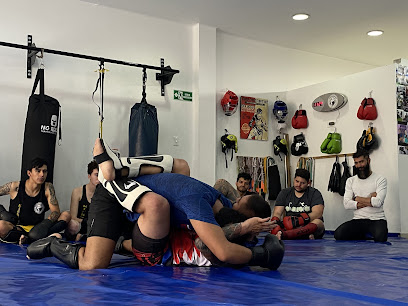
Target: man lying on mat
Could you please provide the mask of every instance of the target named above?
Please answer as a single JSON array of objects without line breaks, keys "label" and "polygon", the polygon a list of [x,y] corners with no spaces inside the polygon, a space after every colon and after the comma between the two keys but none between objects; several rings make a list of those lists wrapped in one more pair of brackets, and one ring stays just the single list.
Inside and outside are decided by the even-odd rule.
[{"label": "man lying on mat", "polygon": [[[189,172],[188,164],[182,160],[174,159],[168,155],[134,158],[119,158],[97,138],[94,149],[94,156],[100,167],[99,171],[101,184],[96,189],[89,213],[90,227],[89,225],[87,246],[71,244],[50,236],[28,249],[28,257],[33,258],[41,258],[45,256],[55,256],[71,267],[85,270],[99,268],[105,268],[109,265],[115,246],[116,241],[120,235],[120,226],[119,221],[124,206],[128,211],[140,214],[134,227],[132,237],[132,250],[137,259],[147,266],[161,263],[164,252],[168,245],[170,227],[187,226],[194,230],[203,242],[220,261],[235,265],[248,264],[277,269],[282,261],[284,250],[282,242],[272,234],[267,236],[263,245],[249,249],[237,244],[229,242],[214,217],[214,213],[219,212],[224,205],[231,207],[231,202],[210,186],[187,176]],[[255,203],[260,198],[269,209],[269,205],[258,195],[245,196],[232,207],[250,218],[258,213],[250,206],[253,198]],[[135,180],[126,178],[154,172],[168,172],[141,176]],[[172,171],[178,173],[167,173]],[[270,215],[270,211],[265,214]]]}]

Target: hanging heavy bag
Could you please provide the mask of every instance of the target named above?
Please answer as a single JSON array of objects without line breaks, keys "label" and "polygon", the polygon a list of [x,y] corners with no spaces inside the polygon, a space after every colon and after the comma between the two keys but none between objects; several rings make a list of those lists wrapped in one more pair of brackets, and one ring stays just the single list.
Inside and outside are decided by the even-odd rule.
[{"label": "hanging heavy bag", "polygon": [[[61,119],[60,104],[55,98],[45,95],[44,90],[44,69],[38,69],[35,81],[29,101],[24,134],[23,151],[22,156],[21,181],[28,179],[27,170],[30,166],[31,161],[35,158],[41,158],[47,161],[48,165],[48,169],[47,182],[53,182],[53,173],[55,153],[55,147],[58,128],[59,126],[59,140],[61,140]],[[35,94],[38,83],[40,83],[40,94]]]},{"label": "hanging heavy bag", "polygon": [[357,113],[357,117],[362,120],[374,120],[376,119],[378,115],[374,99],[370,98],[364,98],[359,108]]},{"label": "hanging heavy bag", "polygon": [[338,161],[338,159],[336,156],[336,160],[333,165],[332,170],[329,181],[328,187],[328,191],[334,192],[338,192],[340,188],[340,177],[341,179],[340,165]]},{"label": "hanging heavy bag", "polygon": [[158,148],[158,138],[159,128],[156,107],[147,103],[147,101],[143,98],[141,102],[135,104],[131,109],[129,128],[129,156],[133,157],[138,156],[150,155],[157,154]]},{"label": "hanging heavy bag", "polygon": [[345,160],[346,161],[342,162],[343,168],[343,173],[340,179],[340,184],[338,193],[342,196],[344,196],[345,192],[345,188],[347,179],[350,177],[351,177],[350,170],[350,169],[347,162],[347,158],[345,155]]},{"label": "hanging heavy bag", "polygon": [[292,118],[292,127],[296,129],[308,128],[307,127],[308,124],[306,110],[296,110],[295,114]]}]

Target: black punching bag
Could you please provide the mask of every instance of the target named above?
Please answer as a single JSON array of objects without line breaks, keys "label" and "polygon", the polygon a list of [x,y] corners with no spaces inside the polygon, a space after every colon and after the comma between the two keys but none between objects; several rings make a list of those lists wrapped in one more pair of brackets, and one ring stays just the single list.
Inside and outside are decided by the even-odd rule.
[{"label": "black punching bag", "polygon": [[146,98],[146,83],[147,79],[146,68],[143,68],[143,83],[142,100],[140,103],[136,103],[131,109],[129,128],[129,156],[133,157],[138,156],[150,155],[157,154],[158,146],[158,130],[159,130],[156,107],[147,103]]},{"label": "black punching bag", "polygon": [[139,156],[157,154],[158,146],[158,129],[159,131],[156,107],[147,103],[145,100],[140,103],[136,103],[131,109],[131,112],[129,126],[129,157]]},{"label": "black punching bag", "polygon": [[[21,180],[25,180],[28,178],[27,174],[27,170],[30,166],[31,161],[35,158],[41,158],[47,161],[48,165],[48,169],[47,182],[53,182],[53,174],[55,151],[55,147],[58,128],[59,125],[59,135],[61,140],[60,111],[60,104],[55,98],[45,95],[44,90],[44,69],[38,69],[31,96],[29,98],[29,102],[25,126],[23,148],[21,174]],[[39,82],[40,84],[40,94],[34,94]]]}]

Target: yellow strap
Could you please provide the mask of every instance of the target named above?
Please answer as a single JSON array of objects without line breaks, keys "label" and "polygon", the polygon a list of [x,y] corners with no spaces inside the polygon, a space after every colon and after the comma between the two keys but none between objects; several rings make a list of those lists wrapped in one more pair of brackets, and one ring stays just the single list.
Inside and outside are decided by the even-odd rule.
[{"label": "yellow strap", "polygon": [[108,69],[102,68],[104,69],[100,69],[93,71],[95,72],[104,73],[110,70]]}]

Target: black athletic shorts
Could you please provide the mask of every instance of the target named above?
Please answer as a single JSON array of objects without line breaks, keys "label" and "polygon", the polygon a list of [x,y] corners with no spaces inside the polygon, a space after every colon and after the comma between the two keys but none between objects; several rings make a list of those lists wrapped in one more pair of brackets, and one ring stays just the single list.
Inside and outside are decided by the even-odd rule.
[{"label": "black athletic shorts", "polygon": [[88,227],[87,231],[88,238],[94,236],[107,238],[116,241],[125,231],[129,232],[129,226],[132,226],[131,222],[127,219],[122,206],[118,202],[115,197],[110,194],[101,184],[98,184],[92,199],[88,214]]}]

